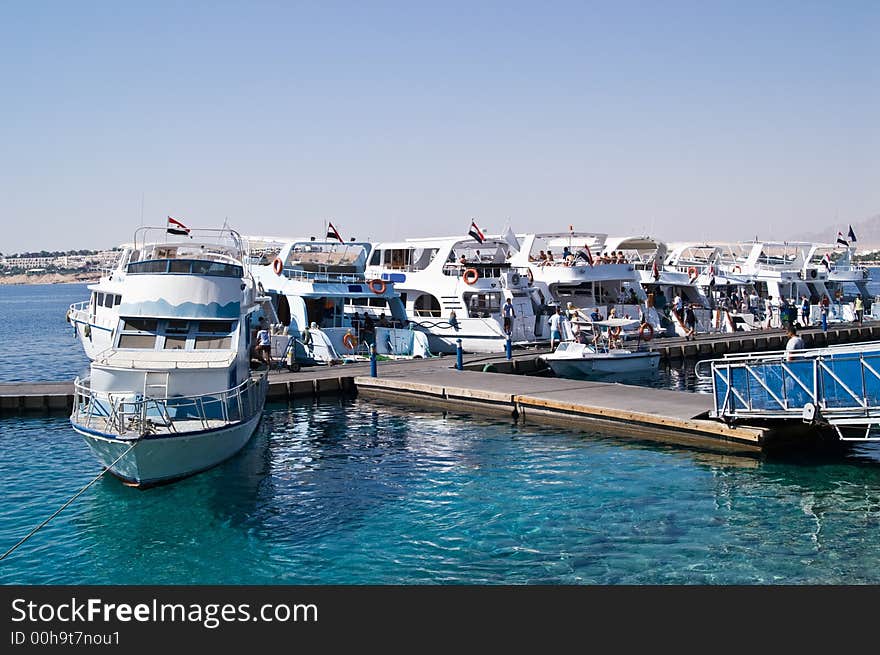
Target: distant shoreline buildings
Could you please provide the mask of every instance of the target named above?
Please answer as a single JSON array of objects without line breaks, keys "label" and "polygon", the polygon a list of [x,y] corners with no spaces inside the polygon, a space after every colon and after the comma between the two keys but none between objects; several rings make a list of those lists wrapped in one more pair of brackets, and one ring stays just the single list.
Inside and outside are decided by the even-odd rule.
[{"label": "distant shoreline buildings", "polygon": [[25,273],[47,273],[56,272],[63,273],[99,271],[112,268],[119,256],[120,247],[101,251],[73,250],[65,252],[49,252],[27,253],[8,255],[0,255],[0,272],[4,275],[15,275]]}]

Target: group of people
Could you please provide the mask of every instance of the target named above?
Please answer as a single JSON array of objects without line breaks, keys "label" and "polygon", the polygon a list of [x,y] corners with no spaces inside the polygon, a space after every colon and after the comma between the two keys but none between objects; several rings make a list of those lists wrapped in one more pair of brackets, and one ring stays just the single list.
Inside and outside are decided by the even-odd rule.
[{"label": "group of people", "polygon": [[591,257],[583,250],[573,251],[567,246],[565,246],[558,261],[551,250],[540,250],[538,256],[529,256],[529,261],[537,263],[539,266],[556,265],[573,266],[579,261],[590,262],[594,265],[601,264],[622,264],[629,263],[623,251],[611,251],[611,253],[604,252],[599,255]]}]

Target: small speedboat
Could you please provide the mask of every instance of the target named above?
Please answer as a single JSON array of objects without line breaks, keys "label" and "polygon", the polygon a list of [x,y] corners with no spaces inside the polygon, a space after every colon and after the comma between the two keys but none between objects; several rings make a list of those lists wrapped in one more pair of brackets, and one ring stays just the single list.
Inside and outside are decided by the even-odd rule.
[{"label": "small speedboat", "polygon": [[583,379],[609,375],[642,375],[658,370],[660,353],[643,348],[640,337],[634,347],[624,347],[626,329],[639,326],[639,322],[629,319],[611,319],[603,321],[596,321],[588,323],[593,335],[593,342],[580,342],[574,339],[561,342],[554,352],[542,357],[558,377]]}]

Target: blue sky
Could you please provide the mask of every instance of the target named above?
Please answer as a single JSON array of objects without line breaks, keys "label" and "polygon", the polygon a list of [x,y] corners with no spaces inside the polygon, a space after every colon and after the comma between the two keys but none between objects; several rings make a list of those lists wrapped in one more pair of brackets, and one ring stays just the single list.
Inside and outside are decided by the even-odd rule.
[{"label": "blue sky", "polygon": [[880,212],[880,2],[670,2],[476,3],[186,2],[0,2],[0,204],[4,227],[0,251],[105,247],[127,240],[141,221],[158,225],[170,214],[195,227],[217,227],[226,219],[244,234],[320,235],[329,219],[345,237],[387,239],[466,232],[472,216],[487,231],[500,231],[508,221],[516,231],[580,230],[651,234],[668,240],[778,238],[827,228],[831,241],[839,228]]}]

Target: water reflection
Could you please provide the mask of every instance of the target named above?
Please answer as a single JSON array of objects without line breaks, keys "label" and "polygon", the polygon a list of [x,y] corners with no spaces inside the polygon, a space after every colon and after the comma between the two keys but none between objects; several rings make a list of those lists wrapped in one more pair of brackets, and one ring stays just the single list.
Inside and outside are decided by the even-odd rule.
[{"label": "water reflection", "polygon": [[[51,530],[14,559],[3,580],[48,583],[438,583],[673,583],[706,584],[785,582],[812,583],[880,581],[880,556],[871,540],[880,520],[880,461],[877,447],[863,443],[836,454],[759,458],[709,454],[684,448],[449,412],[419,411],[373,401],[323,401],[269,406],[257,434],[241,454],[209,472],[168,486],[139,492],[105,479],[49,526]],[[73,468],[85,476],[95,465],[80,440],[65,445],[63,461],[55,461],[50,442],[70,428],[53,419],[40,423],[53,437],[37,444],[47,476],[62,487],[42,504],[14,501],[33,491],[34,475],[5,475],[2,500],[15,511],[0,512],[0,533],[9,538],[30,528],[65,499],[61,489]],[[24,437],[18,430],[4,431],[0,474],[26,469]]]}]

